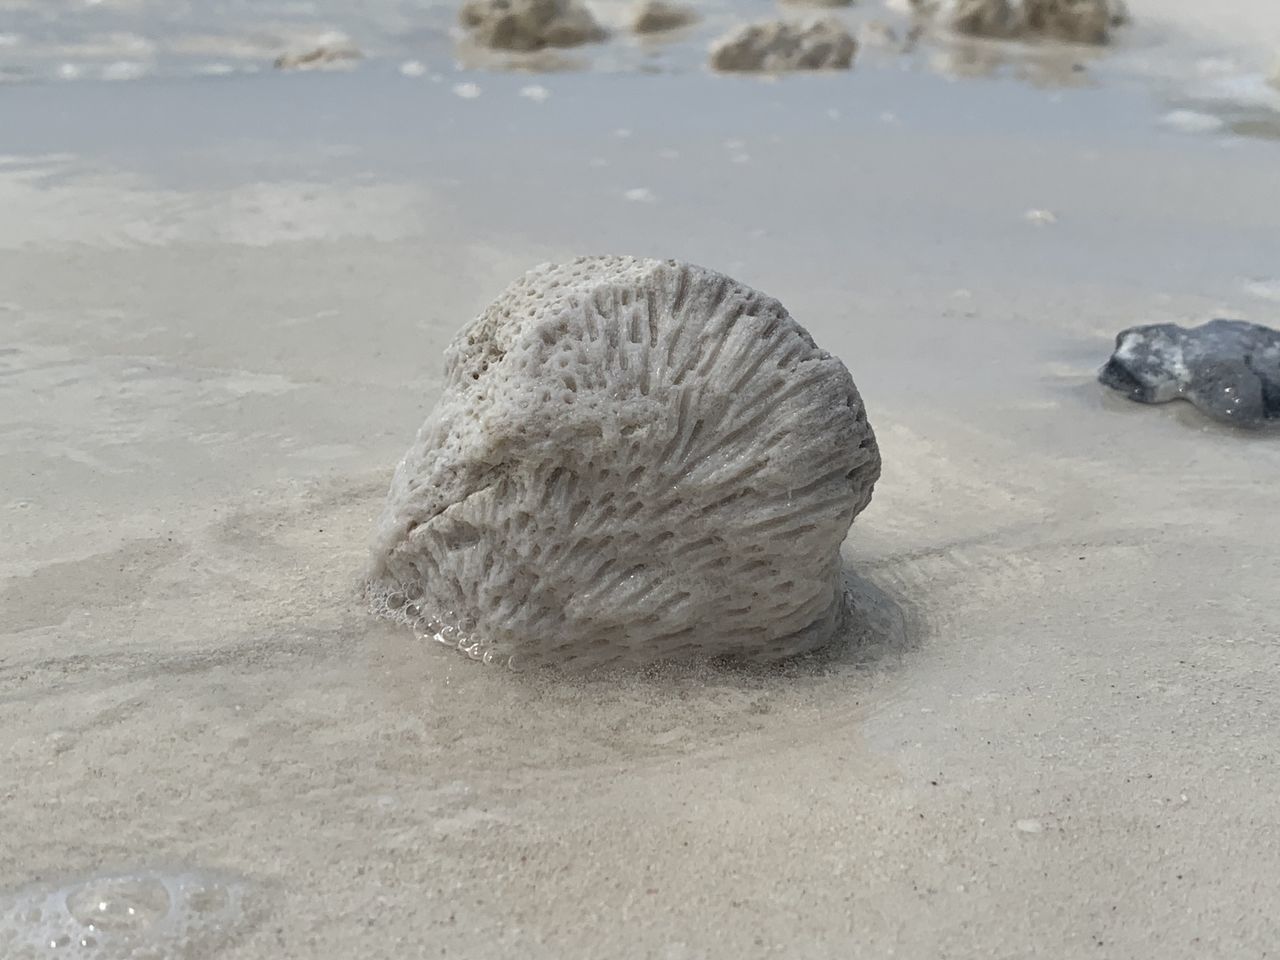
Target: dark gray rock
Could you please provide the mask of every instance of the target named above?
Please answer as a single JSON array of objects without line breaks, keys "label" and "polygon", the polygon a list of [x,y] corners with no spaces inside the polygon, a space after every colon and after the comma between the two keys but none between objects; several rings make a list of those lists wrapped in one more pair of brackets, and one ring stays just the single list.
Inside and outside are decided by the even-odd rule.
[{"label": "dark gray rock", "polygon": [[1190,330],[1171,323],[1134,327],[1120,332],[1112,357],[1099,373],[1099,381],[1141,403],[1161,403],[1182,397],[1216,420],[1240,426],[1257,427],[1269,422],[1280,426],[1280,331],[1238,320],[1217,319]]}]

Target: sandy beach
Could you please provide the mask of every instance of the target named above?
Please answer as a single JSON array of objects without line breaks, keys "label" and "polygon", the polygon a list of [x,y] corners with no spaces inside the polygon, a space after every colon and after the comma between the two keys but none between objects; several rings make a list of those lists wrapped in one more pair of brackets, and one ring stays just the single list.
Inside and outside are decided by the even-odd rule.
[{"label": "sandy beach", "polygon": [[[1280,326],[1278,153],[1267,101],[1197,94],[1204,82],[1264,70],[1278,17],[1263,4],[1228,11],[1201,32],[1192,4],[1133,2],[1134,31],[1079,84],[1048,83],[1033,50],[978,78],[936,69],[945,43],[903,60],[867,48],[851,72],[763,80],[706,73],[702,40],[663,51],[653,72],[628,66],[645,55],[620,39],[590,69],[535,74],[454,67],[444,9],[428,9],[420,73],[392,43],[346,72],[198,74],[182,64],[127,82],[48,80],[63,55],[23,59],[24,79],[0,89],[0,959],[151,960],[365,958],[1267,957],[1280,939],[1280,773],[1275,758],[1280,650],[1280,437],[1224,430],[1185,405],[1139,406],[1095,382],[1120,328],[1225,316]],[[457,329],[530,265],[604,251],[683,259],[720,269],[778,298],[854,375],[880,443],[884,473],[842,551],[864,615],[857,636],[827,654],[771,668],[670,667],[578,677],[487,669],[369,616],[356,593],[390,474],[440,390],[441,352]],[[148,953],[56,941],[66,894],[126,876],[165,903]],[[35,37],[28,6],[0,5],[0,32]],[[1196,133],[1166,119],[1181,108],[1222,121]]]}]

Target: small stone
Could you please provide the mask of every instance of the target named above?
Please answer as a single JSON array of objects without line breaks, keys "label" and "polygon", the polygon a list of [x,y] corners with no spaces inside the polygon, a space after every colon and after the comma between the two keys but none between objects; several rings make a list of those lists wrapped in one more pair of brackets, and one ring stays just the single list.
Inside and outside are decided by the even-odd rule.
[{"label": "small stone", "polygon": [[1217,319],[1190,330],[1172,323],[1129,328],[1118,335],[1112,357],[1099,373],[1099,381],[1141,403],[1161,403],[1184,398],[1210,417],[1222,422],[1251,428],[1280,422],[1280,331],[1239,320]]},{"label": "small stone", "polygon": [[459,21],[476,43],[487,48],[524,52],[537,51],[547,47],[571,47],[606,39],[607,33],[598,23],[587,7],[578,0],[466,0],[459,11]]},{"label": "small stone", "polygon": [[824,19],[800,26],[783,20],[745,25],[722,39],[713,46],[710,62],[713,69],[729,72],[775,72],[812,70],[849,69],[857,49],[857,41],[838,20]]},{"label": "small stone", "polygon": [[631,27],[635,33],[644,34],[666,32],[678,29],[695,23],[698,19],[697,13],[689,6],[664,0],[644,0],[636,9],[633,16]]},{"label": "small stone", "polygon": [[1015,827],[1019,832],[1031,834],[1040,834],[1043,830],[1042,824],[1038,819],[1027,818],[1016,820]]}]

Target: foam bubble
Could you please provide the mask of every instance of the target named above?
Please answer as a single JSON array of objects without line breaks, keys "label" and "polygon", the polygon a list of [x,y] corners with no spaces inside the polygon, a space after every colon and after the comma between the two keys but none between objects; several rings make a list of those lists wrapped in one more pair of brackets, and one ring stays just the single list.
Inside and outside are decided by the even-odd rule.
[{"label": "foam bubble", "polygon": [[423,609],[416,600],[422,589],[415,584],[386,588],[370,582],[366,587],[373,612],[379,616],[409,625],[419,641],[433,641],[470,659],[491,666],[504,666],[514,671],[520,670],[515,652],[477,638],[475,624],[459,618],[453,610],[433,613]]},{"label": "foam bubble", "polygon": [[1205,133],[1217,131],[1223,128],[1224,122],[1221,118],[1198,111],[1183,109],[1177,109],[1166,113],[1161,119],[1162,124],[1177,131],[1187,133]]},{"label": "foam bubble", "polygon": [[130,81],[142,78],[150,73],[153,68],[148,64],[136,61],[117,61],[102,67],[101,78],[108,81]]},{"label": "foam bubble", "polygon": [[97,874],[57,887],[46,885],[28,888],[0,897],[0,955],[17,960],[55,957],[70,960],[189,960],[209,956],[243,933],[250,921],[250,890],[245,882],[232,876],[192,870],[172,872],[145,870],[126,874]]}]

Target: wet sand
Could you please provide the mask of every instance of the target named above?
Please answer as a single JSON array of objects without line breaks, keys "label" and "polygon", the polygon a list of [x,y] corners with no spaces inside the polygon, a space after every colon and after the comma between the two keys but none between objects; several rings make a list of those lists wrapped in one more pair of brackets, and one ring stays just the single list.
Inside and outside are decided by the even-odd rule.
[{"label": "wet sand", "polygon": [[[1136,323],[1234,316],[1275,325],[1276,143],[1167,130],[1148,93],[1123,87],[1047,89],[999,78],[964,83],[883,68],[772,83],[700,75],[471,75],[438,83],[370,68],[352,73],[107,86],[34,84],[6,91],[0,225],[0,879],[0,920],[33,894],[103,873],[207,871],[243,893],[200,934],[166,941],[163,957],[939,957],[1264,957],[1280,936],[1280,779],[1274,761],[1280,443],[1217,429],[1184,405],[1147,409],[1109,395],[1093,380],[1118,330]],[[884,476],[843,551],[867,613],[857,644],[776,670],[671,669],[569,680],[488,670],[367,617],[354,592],[389,473],[438,392],[442,346],[516,274],[538,261],[603,251],[677,257],[719,268],[775,296],[853,371],[881,442]],[[10,950],[34,929],[6,919]]]}]

